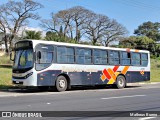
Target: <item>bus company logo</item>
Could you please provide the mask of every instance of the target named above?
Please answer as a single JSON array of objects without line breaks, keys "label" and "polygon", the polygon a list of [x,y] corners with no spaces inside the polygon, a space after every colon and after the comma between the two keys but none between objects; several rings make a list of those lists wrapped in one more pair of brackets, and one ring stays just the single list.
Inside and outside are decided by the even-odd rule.
[{"label": "bus company logo", "polygon": [[140,73],[143,77],[144,74],[144,70],[140,71]]},{"label": "bus company logo", "polygon": [[117,71],[119,67],[120,66],[115,66],[112,70],[111,68],[105,69],[102,71],[103,75],[101,76],[101,80],[104,81],[105,81],[107,78],[109,82],[106,84],[113,84],[116,80],[117,76],[121,73],[124,75],[126,74],[129,68],[129,66],[125,66],[121,72],[118,72]]}]

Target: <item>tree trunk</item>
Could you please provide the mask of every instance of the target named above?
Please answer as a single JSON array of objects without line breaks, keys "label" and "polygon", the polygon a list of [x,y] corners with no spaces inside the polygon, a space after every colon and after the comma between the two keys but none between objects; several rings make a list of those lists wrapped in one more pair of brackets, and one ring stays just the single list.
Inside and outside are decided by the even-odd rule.
[{"label": "tree trunk", "polygon": [[78,27],[76,22],[76,42],[79,42],[78,37]]},{"label": "tree trunk", "polygon": [[109,47],[109,42],[105,42],[105,47]]},{"label": "tree trunk", "polygon": [[92,44],[95,45],[96,45],[97,39],[95,38],[93,38]]},{"label": "tree trunk", "polygon": [[7,36],[5,35],[3,39],[4,39],[5,45],[5,54],[7,54],[8,56],[9,52],[7,40]]}]

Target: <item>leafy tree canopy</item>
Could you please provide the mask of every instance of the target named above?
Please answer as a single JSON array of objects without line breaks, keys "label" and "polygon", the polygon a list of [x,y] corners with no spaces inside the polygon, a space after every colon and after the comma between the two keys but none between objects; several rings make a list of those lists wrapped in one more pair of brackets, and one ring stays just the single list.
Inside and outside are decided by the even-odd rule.
[{"label": "leafy tree canopy", "polygon": [[50,41],[63,42],[76,43],[75,40],[72,39],[66,36],[61,35],[61,37],[59,33],[58,35],[56,32],[49,31],[47,32],[46,33],[45,41],[46,40]]},{"label": "leafy tree canopy", "polygon": [[147,21],[149,22],[144,22],[142,25],[138,26],[138,28],[134,31],[134,35],[135,34],[139,36],[146,36],[154,40],[155,41],[160,41],[160,23],[158,22],[152,23],[154,22]]},{"label": "leafy tree canopy", "polygon": [[33,39],[40,40],[41,38],[41,32],[39,30],[38,32],[34,31],[28,31],[30,30],[26,31],[25,30],[25,34],[26,34],[24,38],[25,39]]},{"label": "leafy tree canopy", "polygon": [[121,46],[119,47],[124,47],[136,49],[147,49],[147,51],[150,47],[150,45],[155,43],[155,41],[145,36],[131,36],[127,38],[123,38],[122,42],[121,40],[119,44]]}]

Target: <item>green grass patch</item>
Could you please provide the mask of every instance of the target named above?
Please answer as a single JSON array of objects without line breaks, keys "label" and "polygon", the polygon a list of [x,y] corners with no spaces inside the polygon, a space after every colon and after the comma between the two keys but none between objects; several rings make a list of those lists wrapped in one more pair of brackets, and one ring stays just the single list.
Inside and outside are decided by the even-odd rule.
[{"label": "green grass patch", "polygon": [[12,80],[12,63],[14,62],[10,61],[10,57],[5,55],[4,56],[0,56],[0,89],[5,89],[9,88],[13,86],[12,83],[11,78]]},{"label": "green grass patch", "polygon": [[3,55],[5,56],[0,56],[0,65],[3,64],[12,64],[14,62],[11,61],[9,56]]},{"label": "green grass patch", "polygon": [[151,59],[151,82],[160,82],[160,59]]},{"label": "green grass patch", "polygon": [[11,82],[12,76],[12,68],[10,67],[0,67],[0,88],[2,89],[7,88],[12,86],[12,80]]}]

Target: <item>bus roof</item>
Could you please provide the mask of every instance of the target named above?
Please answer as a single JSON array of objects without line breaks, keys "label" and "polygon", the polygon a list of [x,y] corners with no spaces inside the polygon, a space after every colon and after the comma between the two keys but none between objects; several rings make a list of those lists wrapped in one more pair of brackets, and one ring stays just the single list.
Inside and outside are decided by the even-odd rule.
[{"label": "bus roof", "polygon": [[61,42],[49,41],[41,40],[37,40],[27,39],[22,41],[32,41],[33,43],[34,48],[36,45],[41,43],[44,44],[60,45],[68,46],[77,47],[94,48],[97,49],[114,50],[129,51],[136,52],[142,52],[149,53],[149,51],[147,50],[140,50],[136,49],[124,48],[117,48],[111,47],[97,46],[88,45],[80,44],[67,43]]}]

